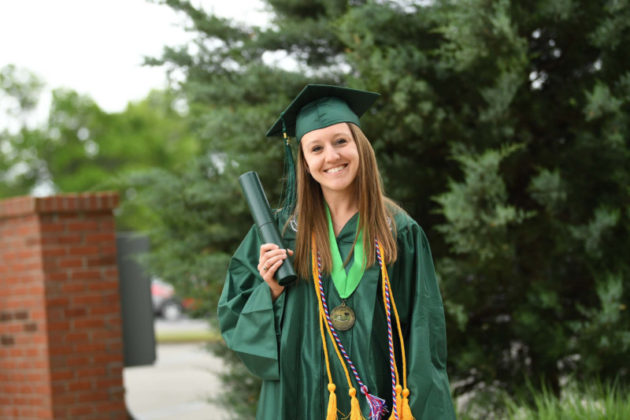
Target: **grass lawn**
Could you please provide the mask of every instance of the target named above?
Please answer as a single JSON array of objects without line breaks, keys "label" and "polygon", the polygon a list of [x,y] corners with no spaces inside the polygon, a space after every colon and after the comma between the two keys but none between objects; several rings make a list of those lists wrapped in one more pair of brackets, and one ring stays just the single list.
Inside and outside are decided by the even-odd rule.
[{"label": "grass lawn", "polygon": [[209,330],[207,331],[176,331],[156,332],[156,339],[157,343],[162,344],[188,343],[191,342],[217,342],[223,339],[218,332]]}]

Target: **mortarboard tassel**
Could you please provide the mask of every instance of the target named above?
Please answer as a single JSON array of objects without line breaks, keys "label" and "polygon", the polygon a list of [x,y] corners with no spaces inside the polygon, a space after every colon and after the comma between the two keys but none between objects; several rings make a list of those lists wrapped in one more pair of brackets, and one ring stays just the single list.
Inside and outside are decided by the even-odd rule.
[{"label": "mortarboard tassel", "polygon": [[287,218],[292,214],[296,203],[296,183],[295,164],[290,144],[290,140],[287,134],[284,119],[282,119],[283,132],[283,136],[285,144],[284,171],[285,187],[284,186],[281,214]]}]

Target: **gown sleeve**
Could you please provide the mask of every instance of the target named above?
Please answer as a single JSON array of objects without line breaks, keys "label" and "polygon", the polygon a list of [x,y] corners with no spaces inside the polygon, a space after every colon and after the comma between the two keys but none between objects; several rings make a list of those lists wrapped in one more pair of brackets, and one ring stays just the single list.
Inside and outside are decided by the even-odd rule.
[{"label": "gown sleeve", "polygon": [[227,346],[235,352],[251,372],[265,380],[279,380],[278,347],[285,296],[284,291],[275,301],[272,301],[270,289],[259,274],[257,268],[261,243],[255,225],[248,233],[233,256],[229,265],[223,290],[218,305],[218,316],[220,329]]},{"label": "gown sleeve", "polygon": [[417,420],[455,420],[455,416],[446,368],[446,335],[443,305],[435,273],[430,247],[426,236],[421,228],[414,221],[399,233],[398,241],[399,251],[398,266],[395,273],[399,284],[409,297],[406,301],[404,335],[407,359],[408,385],[410,392],[410,404],[412,412]]}]

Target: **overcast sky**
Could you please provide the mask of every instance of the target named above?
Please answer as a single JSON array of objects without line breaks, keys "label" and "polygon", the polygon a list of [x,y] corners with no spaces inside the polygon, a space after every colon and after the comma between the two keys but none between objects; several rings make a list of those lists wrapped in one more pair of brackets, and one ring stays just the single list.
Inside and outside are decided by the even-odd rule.
[{"label": "overcast sky", "polygon": [[[10,63],[31,70],[44,80],[48,88],[67,87],[91,96],[105,111],[114,112],[123,110],[128,101],[143,98],[151,89],[165,87],[165,70],[141,66],[143,56],[159,56],[164,46],[184,44],[192,36],[184,31],[185,17],[172,11],[168,6],[154,4],[145,0],[0,0],[0,68]],[[261,0],[195,0],[194,4],[202,3],[206,10],[211,10],[218,14],[247,22],[265,23],[266,17]]]}]

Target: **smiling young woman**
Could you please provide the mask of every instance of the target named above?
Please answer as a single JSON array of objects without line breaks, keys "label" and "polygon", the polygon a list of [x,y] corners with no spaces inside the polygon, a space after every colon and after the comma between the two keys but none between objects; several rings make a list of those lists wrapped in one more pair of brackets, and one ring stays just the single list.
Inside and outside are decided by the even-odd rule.
[{"label": "smiling young woman", "polygon": [[[327,85],[308,85],[282,113],[267,135],[294,135],[298,143],[297,171],[287,176],[297,176],[297,191],[286,196],[297,197],[277,213],[277,224],[282,230],[286,249],[262,243],[255,228],[250,230],[231,260],[218,309],[220,327],[226,342],[252,372],[263,379],[256,419],[351,419],[450,420],[455,418],[446,371],[446,345],[443,307],[427,239],[419,225],[384,195],[375,155],[370,143],[360,128],[359,118],[380,95],[374,93]],[[300,279],[290,286],[282,287],[273,277],[283,261],[292,257]]]}]

